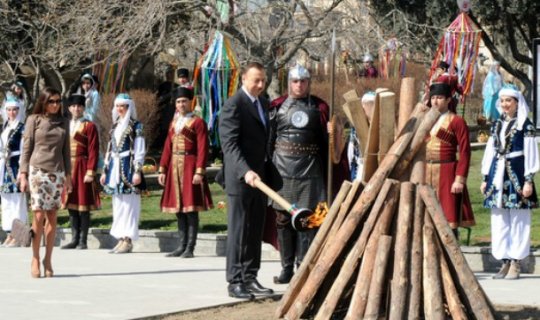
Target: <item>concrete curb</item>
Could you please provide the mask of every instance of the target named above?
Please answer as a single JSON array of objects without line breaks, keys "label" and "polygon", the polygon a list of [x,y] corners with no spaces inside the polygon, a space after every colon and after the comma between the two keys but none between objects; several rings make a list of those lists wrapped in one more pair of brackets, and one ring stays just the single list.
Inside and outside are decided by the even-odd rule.
[{"label": "concrete curb", "polygon": [[[177,248],[178,244],[178,234],[174,231],[150,230],[139,230],[139,240],[134,241],[134,252],[170,252]],[[199,233],[197,239],[197,243],[194,254],[197,255],[225,257],[226,253],[227,234],[221,234]],[[112,248],[116,244],[117,240],[109,234],[109,229],[90,228],[88,238],[88,249],[107,249]],[[262,260],[280,260],[279,252],[269,244],[263,242],[262,253]],[[67,228],[57,229],[56,245],[60,246],[68,243],[71,239],[71,230]]]},{"label": "concrete curb", "polygon": [[[150,230],[140,230],[140,238],[134,242],[134,252],[169,252],[174,250],[178,244],[178,236],[176,232],[172,231]],[[474,272],[496,272],[500,266],[500,261],[496,260],[491,254],[491,249],[488,247],[482,247],[462,246],[461,249],[465,256],[469,265]],[[199,233],[195,254],[198,255],[225,256],[227,236],[226,234],[217,234]],[[101,229],[91,228],[88,240],[88,245],[90,249],[96,249],[111,248],[116,244],[116,240],[109,233],[109,229]],[[540,264],[540,250],[532,250],[530,256],[521,261],[522,272],[527,273],[540,274],[540,268],[535,267]],[[262,252],[262,260],[279,260],[279,252],[273,247],[267,243],[263,243]],[[58,245],[62,245],[68,242],[71,238],[71,233],[70,229],[59,229],[56,240]]]},{"label": "concrete curb", "polygon": [[[134,252],[171,252],[178,246],[178,234],[174,231],[148,230],[140,230],[138,240],[134,242]],[[474,272],[495,272],[499,269],[501,262],[495,259],[491,254],[491,249],[487,247],[462,246],[461,249],[469,265]],[[195,250],[195,255],[224,257],[226,254],[226,248],[227,234],[217,234],[199,233],[197,244]],[[116,243],[116,239],[109,234],[109,229],[105,229],[91,228],[88,237],[88,245],[89,249],[108,249],[113,247]],[[532,250],[530,256],[521,261],[521,268],[523,273],[540,274],[540,267],[536,267],[540,262],[540,250]],[[267,243],[263,243],[262,252],[262,259],[268,261],[279,261],[279,252],[273,247]],[[71,238],[71,230],[66,228],[57,229],[56,245],[60,246],[69,242]],[[5,239],[5,234],[0,231],[0,239]]]}]

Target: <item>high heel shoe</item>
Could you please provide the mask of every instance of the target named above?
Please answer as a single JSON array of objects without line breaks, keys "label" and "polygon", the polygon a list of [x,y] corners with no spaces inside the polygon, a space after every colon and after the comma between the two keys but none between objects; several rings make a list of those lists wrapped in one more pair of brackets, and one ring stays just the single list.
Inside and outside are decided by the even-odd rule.
[{"label": "high heel shoe", "polygon": [[45,261],[46,260],[42,260],[45,271],[44,270],[45,277],[49,278],[53,277],[54,273],[52,267],[50,263],[47,265]]},{"label": "high heel shoe", "polygon": [[[34,278],[40,278],[41,276],[41,274],[39,264],[39,260],[35,259],[32,260],[31,269],[31,276]],[[38,263],[34,263],[35,260]]]}]

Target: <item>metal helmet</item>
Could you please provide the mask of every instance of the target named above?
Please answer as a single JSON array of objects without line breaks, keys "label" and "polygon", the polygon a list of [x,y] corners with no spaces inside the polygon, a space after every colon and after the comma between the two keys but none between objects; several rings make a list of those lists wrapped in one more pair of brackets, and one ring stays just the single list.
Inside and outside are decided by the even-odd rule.
[{"label": "metal helmet", "polygon": [[310,79],[310,74],[308,70],[304,67],[299,64],[297,64],[289,70],[288,79],[291,80],[297,80]]},{"label": "metal helmet", "polygon": [[366,53],[363,58],[363,62],[373,62],[374,60],[372,55],[368,53]]}]

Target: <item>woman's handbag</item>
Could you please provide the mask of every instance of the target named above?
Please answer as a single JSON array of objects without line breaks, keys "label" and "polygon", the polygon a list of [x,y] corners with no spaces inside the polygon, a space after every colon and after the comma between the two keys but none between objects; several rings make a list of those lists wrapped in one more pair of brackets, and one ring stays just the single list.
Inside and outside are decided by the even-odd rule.
[{"label": "woman's handbag", "polygon": [[31,243],[31,241],[33,234],[31,227],[26,224],[19,219],[14,219],[12,226],[11,235],[16,241],[16,243],[20,245],[25,247],[29,247]]}]

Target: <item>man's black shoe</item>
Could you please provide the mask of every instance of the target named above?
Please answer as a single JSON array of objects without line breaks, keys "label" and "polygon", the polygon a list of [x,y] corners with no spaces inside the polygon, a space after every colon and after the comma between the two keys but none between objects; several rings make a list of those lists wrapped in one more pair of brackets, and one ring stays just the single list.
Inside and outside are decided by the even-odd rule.
[{"label": "man's black shoe", "polygon": [[277,284],[288,284],[294,275],[294,272],[290,270],[283,269],[278,277],[274,277],[274,283]]},{"label": "man's black shoe", "polygon": [[263,287],[257,280],[253,280],[245,282],[245,287],[250,293],[255,294],[267,294],[269,295],[274,293],[272,289]]},{"label": "man's black shoe", "polygon": [[246,288],[244,284],[240,283],[238,284],[230,284],[228,287],[228,292],[230,297],[241,299],[246,299],[250,300],[254,299],[254,295],[249,292]]}]

